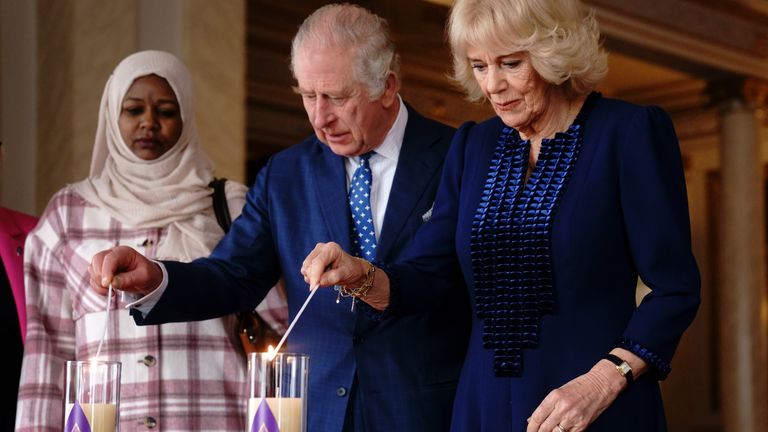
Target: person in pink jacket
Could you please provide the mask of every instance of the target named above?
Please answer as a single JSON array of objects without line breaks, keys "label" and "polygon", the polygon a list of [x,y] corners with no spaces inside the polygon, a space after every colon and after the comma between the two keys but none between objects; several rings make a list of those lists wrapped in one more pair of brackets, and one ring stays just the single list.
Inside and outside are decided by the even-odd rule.
[{"label": "person in pink jacket", "polygon": [[[9,381],[12,385],[4,386],[0,392],[0,430],[13,430],[17,395],[24,343],[26,334],[26,321],[25,294],[23,282],[23,247],[27,235],[35,226],[38,221],[35,217],[8,209],[0,206],[0,264],[0,316],[2,316],[2,325],[0,325],[0,340],[6,341],[6,352],[5,359],[10,362],[10,366],[7,370],[11,375]],[[2,170],[2,145],[0,141],[0,174]]]}]

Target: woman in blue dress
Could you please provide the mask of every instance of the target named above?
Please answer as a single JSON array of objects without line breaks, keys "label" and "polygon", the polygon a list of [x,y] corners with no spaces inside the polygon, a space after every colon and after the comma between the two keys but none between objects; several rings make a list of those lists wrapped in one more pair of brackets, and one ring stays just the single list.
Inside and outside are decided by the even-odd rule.
[{"label": "woman in blue dress", "polygon": [[[666,424],[659,384],[670,372],[670,363],[680,338],[695,316],[700,300],[700,276],[692,253],[685,182],[679,146],[670,118],[659,107],[644,107],[603,97],[593,90],[606,73],[606,56],[600,45],[597,23],[576,0],[457,0],[452,9],[447,31],[454,59],[454,77],[472,100],[487,100],[498,115],[482,123],[467,122],[456,133],[429,222],[422,227],[407,258],[401,262],[375,265],[345,254],[335,243],[320,244],[306,259],[302,271],[310,285],[340,285],[342,291],[370,305],[372,313],[399,314],[438,306],[446,290],[453,289],[454,268],[460,268],[469,291],[473,312],[471,338],[455,401],[452,431],[578,432],[583,431],[666,431]],[[652,289],[640,302],[635,301],[638,276]],[[421,286],[419,291],[400,290],[401,286]]]}]

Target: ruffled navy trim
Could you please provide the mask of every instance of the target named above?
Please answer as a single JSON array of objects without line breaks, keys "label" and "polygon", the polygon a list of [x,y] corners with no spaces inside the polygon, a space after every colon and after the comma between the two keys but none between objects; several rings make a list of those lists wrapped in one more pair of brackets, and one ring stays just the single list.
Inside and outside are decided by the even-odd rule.
[{"label": "ruffled navy trim", "polygon": [[594,94],[588,98],[570,129],[542,143],[538,160],[526,184],[525,179],[528,168],[530,142],[522,140],[516,129],[504,128],[498,139],[479,205],[473,219],[470,248],[475,286],[476,314],[483,322],[483,347],[494,350],[494,371],[497,376],[520,376],[522,372],[522,349],[538,346],[540,318],[553,310],[554,300],[551,260],[551,228],[554,215],[577,160],[582,145],[583,127],[591,107],[598,96]]},{"label": "ruffled navy trim", "polygon": [[641,358],[650,365],[658,380],[665,380],[671,371],[671,368],[669,363],[663,360],[657,355],[639,343],[626,337],[621,337],[616,343],[616,347],[625,349],[633,353]]},{"label": "ruffled navy trim", "polygon": [[399,275],[393,268],[383,263],[372,260],[372,264],[385,273],[386,273],[389,279],[390,289],[390,299],[388,307],[384,311],[379,311],[362,301],[358,301],[357,306],[361,308],[361,310],[371,321],[378,322],[388,318],[394,314],[394,308],[400,303],[401,285]]}]

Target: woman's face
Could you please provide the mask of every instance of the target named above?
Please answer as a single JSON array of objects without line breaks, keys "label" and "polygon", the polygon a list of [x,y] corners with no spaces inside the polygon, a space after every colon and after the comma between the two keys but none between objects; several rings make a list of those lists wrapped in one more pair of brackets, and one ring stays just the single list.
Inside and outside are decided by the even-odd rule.
[{"label": "woman's face", "polygon": [[523,52],[505,53],[470,47],[467,51],[468,60],[472,67],[474,76],[486,97],[497,114],[507,126],[518,129],[530,127],[536,123],[545,109],[547,101],[547,93],[550,85],[544,81],[534,69],[527,54]]},{"label": "woman's face", "polygon": [[182,130],[182,122],[180,108],[175,93],[165,79],[155,75],[148,75],[136,79],[131,86],[123,99],[118,123],[122,138],[136,156],[144,160],[153,160],[159,158],[174,146],[180,137]]}]

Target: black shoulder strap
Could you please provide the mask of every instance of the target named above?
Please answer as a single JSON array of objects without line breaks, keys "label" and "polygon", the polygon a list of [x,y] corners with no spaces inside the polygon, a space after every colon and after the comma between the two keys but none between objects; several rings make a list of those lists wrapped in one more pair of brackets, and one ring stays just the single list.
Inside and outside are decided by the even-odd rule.
[{"label": "black shoulder strap", "polygon": [[213,207],[217,221],[225,233],[228,232],[231,224],[231,217],[229,212],[225,189],[225,185],[227,180],[226,178],[215,178],[208,186],[213,188]]}]

